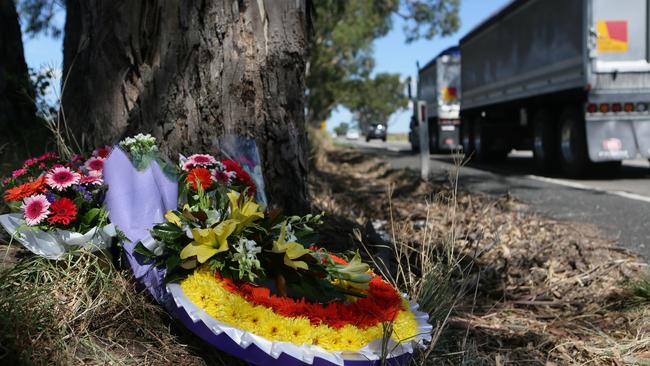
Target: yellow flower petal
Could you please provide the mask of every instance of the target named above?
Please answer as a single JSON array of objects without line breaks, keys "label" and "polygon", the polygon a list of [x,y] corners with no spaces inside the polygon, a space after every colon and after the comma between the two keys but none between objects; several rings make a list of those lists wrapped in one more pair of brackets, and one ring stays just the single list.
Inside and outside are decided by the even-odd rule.
[{"label": "yellow flower petal", "polygon": [[176,226],[181,227],[182,225],[180,218],[171,210],[169,210],[164,216],[167,221],[168,221],[176,225]]},{"label": "yellow flower petal", "polygon": [[228,250],[228,244],[227,239],[234,231],[236,229],[237,223],[235,220],[225,220],[218,225],[212,230],[216,238],[218,245],[218,252],[222,252]]},{"label": "yellow flower petal", "polygon": [[264,213],[260,209],[261,206],[254,202],[252,197],[243,197],[243,203],[240,207],[240,199],[241,195],[237,192],[231,191],[227,193],[230,202],[231,214],[231,218],[237,221],[240,228],[246,227],[251,222],[264,217]]},{"label": "yellow flower petal", "polygon": [[229,248],[227,240],[236,228],[237,222],[233,220],[225,220],[214,228],[203,229],[199,228],[192,229],[192,233],[194,240],[183,249],[180,254],[180,259],[185,259],[190,257],[196,255],[199,263],[203,263],[216,254],[227,251]]},{"label": "yellow flower petal", "polygon": [[302,261],[294,261],[290,259],[285,255],[286,256],[282,259],[285,265],[294,269],[301,269],[308,270],[308,266],[306,262]]},{"label": "yellow flower petal", "polygon": [[294,242],[290,242],[288,243],[287,244],[287,249],[285,253],[286,256],[291,259],[296,259],[303,256],[304,255],[310,253],[310,251],[309,250],[304,248],[301,244]]},{"label": "yellow flower petal", "polygon": [[205,229],[196,228],[191,230],[194,238],[194,242],[204,245],[208,245],[209,246],[216,242],[216,236],[214,232],[211,228]]}]

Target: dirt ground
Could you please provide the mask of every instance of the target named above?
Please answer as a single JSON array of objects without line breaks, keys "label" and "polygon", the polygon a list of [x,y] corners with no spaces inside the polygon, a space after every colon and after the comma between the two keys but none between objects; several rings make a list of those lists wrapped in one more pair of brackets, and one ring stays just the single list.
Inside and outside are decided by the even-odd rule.
[{"label": "dirt ground", "polygon": [[604,239],[597,227],[571,222],[557,221],[531,214],[525,204],[507,196],[498,197],[466,192],[454,193],[454,185],[441,176],[433,183],[422,182],[414,171],[390,170],[386,163],[353,150],[331,149],[315,159],[310,181],[315,205],[334,216],[339,215],[362,225],[370,223],[383,238],[408,244],[452,237],[455,250],[472,264],[461,280],[469,283],[449,320],[447,329],[430,358],[435,364],[554,365],[579,364],[602,365],[650,365],[650,305],[647,298],[634,297],[632,289],[634,283],[647,274],[647,265],[643,259],[617,246],[615,242]]}]

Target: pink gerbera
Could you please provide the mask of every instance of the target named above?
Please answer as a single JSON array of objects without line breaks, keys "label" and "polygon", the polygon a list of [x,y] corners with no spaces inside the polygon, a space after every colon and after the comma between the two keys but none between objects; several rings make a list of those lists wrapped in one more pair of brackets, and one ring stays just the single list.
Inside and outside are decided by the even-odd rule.
[{"label": "pink gerbera", "polygon": [[21,176],[26,173],[27,173],[27,169],[23,168],[19,168],[21,169],[14,170],[12,173],[12,177],[17,177]]},{"label": "pink gerbera", "polygon": [[103,184],[103,180],[101,176],[102,175],[95,175],[91,173],[95,173],[93,171],[89,172],[92,174],[86,176],[82,176],[80,180],[80,184],[99,185]]},{"label": "pink gerbera", "polygon": [[45,195],[39,194],[25,198],[21,207],[24,211],[24,217],[27,224],[31,226],[37,225],[41,223],[50,213],[49,209],[50,203],[47,199]]},{"label": "pink gerbera", "polygon": [[188,171],[195,167],[201,166],[206,167],[204,166],[209,166],[217,163],[216,159],[212,155],[206,154],[195,154],[188,157],[187,161],[183,164],[182,169]]},{"label": "pink gerbera", "polygon": [[105,159],[100,157],[92,157],[86,161],[84,165],[89,171],[98,171],[98,172],[103,170],[104,164]]},{"label": "pink gerbera", "polygon": [[213,178],[216,182],[223,183],[229,185],[231,184],[233,180],[236,176],[236,172],[232,171],[228,171],[217,169],[213,172]]},{"label": "pink gerbera", "polygon": [[81,175],[67,167],[59,166],[52,169],[46,176],[46,183],[51,187],[58,190],[63,190],[71,186],[80,182]]},{"label": "pink gerbera", "polygon": [[107,146],[100,147],[96,149],[92,152],[92,155],[96,157],[105,158],[110,154],[112,147],[107,145]]}]

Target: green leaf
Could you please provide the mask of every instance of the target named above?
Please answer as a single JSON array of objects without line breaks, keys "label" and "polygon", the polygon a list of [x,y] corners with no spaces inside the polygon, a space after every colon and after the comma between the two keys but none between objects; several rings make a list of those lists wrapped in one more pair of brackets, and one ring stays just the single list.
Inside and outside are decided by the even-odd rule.
[{"label": "green leaf", "polygon": [[170,272],[174,270],[175,268],[179,266],[181,262],[180,257],[179,257],[175,255],[171,255],[167,258],[166,263],[166,267],[168,272]]},{"label": "green leaf", "polygon": [[141,242],[138,242],[134,248],[134,252],[135,252],[142,255],[151,260],[155,259],[156,257],[153,253],[146,248]]},{"label": "green leaf", "polygon": [[97,208],[92,208],[85,213],[82,218],[82,223],[86,225],[90,226],[99,215],[101,211],[101,209]]},{"label": "green leaf", "polygon": [[168,271],[166,276],[164,280],[164,284],[172,283],[175,282],[179,282],[194,272],[194,269],[190,270],[183,269],[182,267],[176,267],[174,271]]},{"label": "green leaf", "polygon": [[156,239],[165,242],[173,242],[177,239],[185,235],[184,231],[180,228],[174,224],[169,222],[159,224],[153,227],[152,232],[152,236]]}]

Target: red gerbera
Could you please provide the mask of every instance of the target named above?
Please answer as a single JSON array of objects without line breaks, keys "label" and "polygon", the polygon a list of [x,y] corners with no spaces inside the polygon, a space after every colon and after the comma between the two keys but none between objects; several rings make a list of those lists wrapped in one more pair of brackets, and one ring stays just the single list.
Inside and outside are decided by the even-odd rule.
[{"label": "red gerbera", "polygon": [[59,223],[65,225],[69,224],[76,219],[77,207],[72,200],[64,197],[54,201],[50,206],[50,208],[52,215],[47,219],[50,224]]},{"label": "red gerbera", "polygon": [[235,171],[235,180],[245,187],[248,187],[248,192],[251,196],[255,195],[256,191],[256,186],[249,174],[244,170],[240,163],[229,159],[227,159],[222,161],[225,167],[226,171]]},{"label": "red gerbera", "polygon": [[212,177],[210,171],[207,169],[202,167],[198,167],[190,170],[188,174],[186,179],[187,183],[190,183],[195,190],[198,190],[198,186],[197,181],[201,184],[202,189],[207,190],[212,184]]}]

